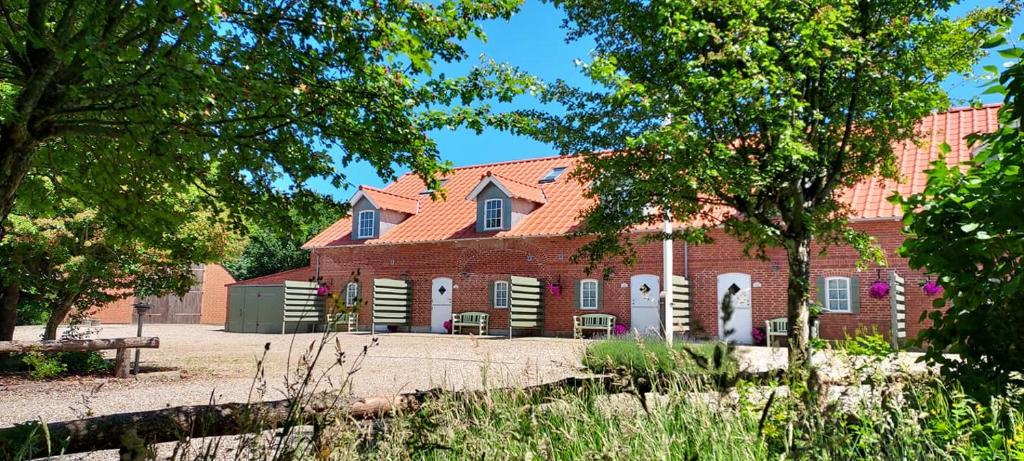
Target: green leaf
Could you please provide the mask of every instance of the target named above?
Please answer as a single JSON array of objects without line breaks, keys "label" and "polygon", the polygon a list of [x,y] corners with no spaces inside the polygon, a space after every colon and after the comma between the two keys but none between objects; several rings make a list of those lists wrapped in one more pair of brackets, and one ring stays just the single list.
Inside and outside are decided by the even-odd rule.
[{"label": "green leaf", "polygon": [[962,231],[966,233],[970,233],[974,231],[980,227],[980,224],[976,223],[968,223],[970,224],[965,224],[960,227]]}]

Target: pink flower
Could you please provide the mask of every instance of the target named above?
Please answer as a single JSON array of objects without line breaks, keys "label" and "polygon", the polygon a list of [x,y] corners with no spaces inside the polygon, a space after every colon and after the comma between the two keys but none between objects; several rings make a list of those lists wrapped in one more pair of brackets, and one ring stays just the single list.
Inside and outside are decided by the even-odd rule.
[{"label": "pink flower", "polygon": [[935,281],[929,280],[923,286],[923,290],[927,296],[935,296],[942,293],[943,287]]},{"label": "pink flower", "polygon": [[329,287],[325,284],[320,284],[318,287],[316,292],[317,296],[325,296],[329,291]]},{"label": "pink flower", "polygon": [[879,299],[884,298],[889,295],[891,289],[889,283],[885,281],[881,280],[877,280],[870,285],[869,294],[872,298]]},{"label": "pink flower", "polygon": [[613,329],[613,334],[619,336],[625,335],[628,331],[628,329],[625,325],[621,324],[616,324]]},{"label": "pink flower", "polygon": [[444,327],[446,331],[450,333],[452,328],[452,321],[450,320],[446,320],[443,324],[443,329]]},{"label": "pink flower", "polygon": [[547,288],[549,292],[553,295],[557,297],[560,296],[561,292],[561,286],[557,284],[548,284]]},{"label": "pink flower", "polygon": [[751,336],[754,343],[756,345],[764,344],[765,338],[765,333],[762,328],[754,327],[751,331]]}]

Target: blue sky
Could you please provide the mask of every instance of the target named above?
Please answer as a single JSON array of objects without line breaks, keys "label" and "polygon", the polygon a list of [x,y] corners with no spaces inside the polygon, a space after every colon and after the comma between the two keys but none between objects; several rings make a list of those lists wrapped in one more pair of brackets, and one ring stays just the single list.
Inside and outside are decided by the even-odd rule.
[{"label": "blue sky", "polygon": [[[565,42],[564,31],[561,26],[564,15],[552,5],[533,0],[526,0],[520,12],[507,21],[489,21],[483,25],[488,38],[486,44],[475,40],[464,43],[470,58],[461,63],[437,66],[436,71],[456,76],[478,62],[482,55],[499,62],[509,63],[546,81],[561,79],[583,86],[589,82],[581,76],[575,64],[576,59],[586,61],[593,44],[589,41]],[[433,132],[443,157],[458,166],[553,155],[558,153],[552,146],[521,136],[490,130],[479,135],[469,130]],[[956,105],[965,105],[971,98],[981,95],[980,83],[959,75],[944,84]],[[381,186],[385,184],[367,164],[355,163],[343,170],[350,183]],[[958,16],[975,7],[996,4],[995,0],[971,0],[957,6],[950,13]],[[332,195],[337,199],[347,200],[354,191],[337,189],[321,182],[316,187],[319,191]],[[536,100],[524,97],[505,107],[516,108],[542,107]],[[1016,38],[1024,28],[1024,19],[1017,17],[1011,35]],[[994,64],[1000,67],[1003,61],[994,53],[978,65]],[[985,102],[996,102],[1002,98],[997,95],[986,95],[980,99]]]}]

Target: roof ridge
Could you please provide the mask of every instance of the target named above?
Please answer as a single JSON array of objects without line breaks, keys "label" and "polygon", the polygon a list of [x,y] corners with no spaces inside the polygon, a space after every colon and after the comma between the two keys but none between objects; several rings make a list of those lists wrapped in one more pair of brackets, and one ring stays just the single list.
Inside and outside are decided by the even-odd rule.
[{"label": "roof ridge", "polygon": [[360,185],[360,190],[369,190],[400,198],[406,199],[418,202],[418,198],[414,197],[407,196],[395,193],[387,190],[366,185]]},{"label": "roof ridge", "polygon": [[536,185],[526,183],[510,177],[489,171],[486,174],[490,175],[524,186],[534,188],[542,192],[543,194],[543,189]]},{"label": "roof ridge", "polygon": [[979,111],[992,108],[1000,107],[1005,104],[1001,102],[996,102],[994,103],[986,103],[981,105],[977,107],[968,105],[969,106],[965,106],[951,107],[947,109],[942,111],[936,112],[929,115],[938,115],[951,113],[955,112],[974,111]]}]

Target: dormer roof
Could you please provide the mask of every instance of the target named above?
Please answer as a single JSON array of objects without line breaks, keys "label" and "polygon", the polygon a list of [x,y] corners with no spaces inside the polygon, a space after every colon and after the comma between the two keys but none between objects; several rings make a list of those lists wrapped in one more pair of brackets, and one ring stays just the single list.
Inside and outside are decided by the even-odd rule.
[{"label": "dormer roof", "polygon": [[491,171],[487,171],[481,178],[479,183],[472,189],[467,197],[467,200],[476,200],[477,196],[489,185],[493,185],[503,192],[507,196],[528,201],[539,204],[543,204],[547,202],[544,192],[538,187],[520,182],[511,178],[505,177],[497,174]]},{"label": "dormer roof", "polygon": [[360,187],[356,194],[350,199],[349,203],[353,205],[361,199],[365,198],[375,207],[379,209],[386,210],[395,211],[412,215],[418,213],[419,209],[418,200],[414,198],[397,194],[365,185]]}]

